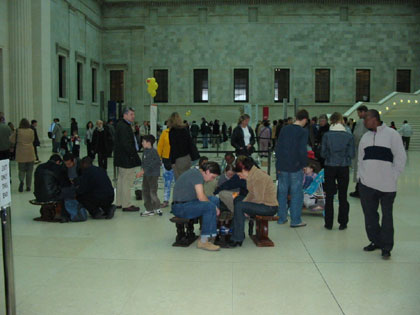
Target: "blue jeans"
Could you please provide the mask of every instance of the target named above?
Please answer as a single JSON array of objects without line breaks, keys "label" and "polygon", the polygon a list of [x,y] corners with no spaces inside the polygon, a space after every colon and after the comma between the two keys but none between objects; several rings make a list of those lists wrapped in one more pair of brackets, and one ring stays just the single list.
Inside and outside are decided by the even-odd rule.
[{"label": "blue jeans", "polygon": [[197,200],[192,201],[184,203],[174,204],[172,206],[172,212],[175,216],[180,218],[191,219],[195,218],[202,217],[202,228],[201,235],[206,236],[217,236],[217,222],[216,207],[219,207],[219,198],[212,196],[208,198],[210,202],[205,202]]},{"label": "blue jeans", "polygon": [[304,171],[300,170],[296,172],[285,172],[281,171],[277,176],[278,182],[278,194],[277,194],[279,206],[278,213],[279,218],[279,222],[283,222],[287,221],[287,210],[288,206],[287,197],[289,192],[291,196],[290,207],[291,227],[302,223],[301,216],[302,209],[303,205],[303,172]]},{"label": "blue jeans", "polygon": [[246,213],[252,216],[254,215],[273,216],[277,211],[277,206],[269,206],[262,204],[253,203],[251,202],[237,201],[234,205],[233,231],[232,239],[233,241],[242,242],[245,237],[244,231],[245,219],[245,213]]},{"label": "blue jeans", "polygon": [[164,201],[169,201],[170,199],[171,189],[171,185],[174,179],[174,173],[173,169],[169,170],[169,171],[165,169],[164,165],[163,168],[164,188]]},{"label": "blue jeans", "polygon": [[202,139],[203,144],[203,148],[207,148],[208,146],[208,135],[206,134],[204,134]]}]

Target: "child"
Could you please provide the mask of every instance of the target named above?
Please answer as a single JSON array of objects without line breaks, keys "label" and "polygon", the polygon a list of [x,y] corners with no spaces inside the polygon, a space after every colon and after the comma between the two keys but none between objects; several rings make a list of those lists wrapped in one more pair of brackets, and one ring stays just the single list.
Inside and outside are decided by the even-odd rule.
[{"label": "child", "polygon": [[231,152],[229,152],[225,154],[224,159],[222,162],[221,168],[221,172],[224,173],[225,171],[226,166],[230,164],[231,165],[233,165],[235,161],[235,157],[233,153]]},{"label": "child", "polygon": [[69,146],[69,140],[67,135],[67,131],[63,131],[62,137],[60,141],[60,152],[63,157],[65,155],[63,154],[69,153],[68,144]]},{"label": "child", "polygon": [[80,152],[80,140],[81,140],[77,133],[77,130],[75,130],[74,129],[73,134],[71,138],[71,141],[73,145],[72,147],[72,151],[73,155],[77,158],[79,158]]},{"label": "child", "polygon": [[[323,206],[322,204],[324,203],[323,199],[325,198],[319,199],[316,197],[316,193],[312,194],[309,194],[304,192],[304,205],[307,209],[314,210],[323,210]],[[303,190],[306,191],[305,190],[309,188],[309,187],[317,176],[317,175],[316,171],[315,173],[316,165],[310,162],[309,162],[308,166],[304,168]]]},{"label": "child", "polygon": [[158,179],[160,175],[160,167],[161,163],[160,158],[157,152],[153,147],[153,143],[155,142],[155,137],[152,135],[144,135],[142,139],[143,153],[143,169],[135,176],[138,178],[143,176],[142,189],[143,193],[144,205],[146,209],[144,212],[140,213],[140,216],[152,216],[155,214],[162,215],[162,212],[160,208],[160,201],[157,195],[158,185]]}]

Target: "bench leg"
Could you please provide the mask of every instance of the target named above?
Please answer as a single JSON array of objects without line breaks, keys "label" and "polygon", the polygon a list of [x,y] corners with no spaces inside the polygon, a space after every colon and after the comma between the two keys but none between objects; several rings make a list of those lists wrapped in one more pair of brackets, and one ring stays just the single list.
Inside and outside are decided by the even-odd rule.
[{"label": "bench leg", "polygon": [[254,219],[251,219],[250,217],[249,222],[249,229],[248,233],[250,237],[253,235],[254,231]]},{"label": "bench leg", "polygon": [[256,246],[261,247],[273,247],[274,243],[272,242],[268,236],[268,221],[264,220],[257,220],[256,233],[256,235],[252,235],[251,237],[256,245]]},{"label": "bench leg", "polygon": [[176,240],[172,245],[172,246],[179,247],[187,247],[192,243],[199,237],[195,235],[194,230],[194,223],[195,222],[191,221],[187,224],[183,223],[178,223],[176,224],[177,232]]}]

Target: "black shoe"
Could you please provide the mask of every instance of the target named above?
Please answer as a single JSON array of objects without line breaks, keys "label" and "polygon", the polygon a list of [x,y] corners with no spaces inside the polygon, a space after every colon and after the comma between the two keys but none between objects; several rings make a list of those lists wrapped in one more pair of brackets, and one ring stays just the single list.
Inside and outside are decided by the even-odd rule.
[{"label": "black shoe", "polygon": [[233,248],[237,246],[241,247],[242,245],[242,241],[236,241],[230,240],[228,243],[229,248]]},{"label": "black shoe", "polygon": [[365,251],[369,251],[367,252],[373,251],[377,249],[380,249],[380,247],[373,243],[370,244],[362,249]]},{"label": "black shoe", "polygon": [[325,228],[329,230],[332,230],[332,226],[330,226],[324,225],[324,229]]},{"label": "black shoe", "polygon": [[27,192],[30,192],[31,190],[30,186],[29,188],[28,186],[26,189]]},{"label": "black shoe", "polygon": [[382,249],[382,255],[383,259],[389,259],[391,256],[391,252],[388,250]]},{"label": "black shoe", "polygon": [[347,229],[347,225],[346,224],[342,224],[339,226],[339,230],[343,230]]},{"label": "black shoe", "polygon": [[19,192],[23,192],[23,186],[24,186],[23,182],[21,182],[18,189]]},{"label": "black shoe", "polygon": [[114,212],[115,214],[116,207],[115,205],[111,205],[107,212],[106,216],[105,214],[105,219],[112,219],[114,216]]},{"label": "black shoe", "polygon": [[352,192],[349,194],[351,197],[360,198],[359,192],[355,191],[356,192]]}]

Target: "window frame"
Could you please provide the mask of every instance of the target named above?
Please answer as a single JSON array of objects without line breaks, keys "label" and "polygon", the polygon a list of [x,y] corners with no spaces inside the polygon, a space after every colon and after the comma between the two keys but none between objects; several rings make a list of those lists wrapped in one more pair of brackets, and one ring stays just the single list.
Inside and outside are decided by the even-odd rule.
[{"label": "window frame", "polygon": [[[250,98],[250,69],[248,68],[242,67],[240,68],[234,68],[233,71],[233,102],[236,103],[248,103]],[[236,90],[240,90],[240,88],[236,88],[236,73],[239,73],[239,71],[246,71],[247,73],[247,75],[245,87],[245,95],[246,99],[244,100],[236,99],[236,94],[237,96]]]},{"label": "window frame", "polygon": [[[65,100],[66,100],[68,95],[67,82],[67,61],[68,57],[64,54],[60,53],[57,54],[58,58],[58,99]],[[60,61],[62,60],[63,62]]]},{"label": "window frame", "polygon": [[[153,102],[158,103],[169,103],[169,86],[170,82],[169,73],[169,68],[163,67],[159,68],[153,68],[152,72],[155,79],[158,84],[157,95],[153,98]],[[159,71],[166,72],[166,82],[162,83],[162,80],[156,75],[156,71]],[[163,91],[166,86],[166,93],[161,91]],[[163,93],[163,96],[159,95]],[[162,99],[159,99],[159,97],[162,97]],[[165,98],[166,95],[166,100]]]},{"label": "window frame", "polygon": [[274,103],[283,103],[283,98],[280,98],[279,95],[280,90],[279,88],[279,84],[277,87],[277,94],[278,100],[276,100],[276,73],[281,73],[282,70],[287,70],[288,72],[288,77],[287,96],[287,103],[289,103],[291,98],[290,99],[291,81],[291,68],[289,67],[274,67],[273,71],[274,73],[274,79],[273,83],[274,93],[274,98],[273,96]]},{"label": "window frame", "polygon": [[76,101],[81,102],[85,101],[84,100],[84,68],[83,62],[80,61],[76,61]]},{"label": "window frame", "polygon": [[[207,68],[194,68],[193,71],[193,102],[196,103],[209,103],[209,98],[210,100],[209,93],[209,69]],[[203,80],[200,82],[198,82],[199,76],[197,79],[196,76],[196,72],[203,71],[205,70],[207,73],[207,78],[206,76],[207,86],[207,100],[204,100],[203,93],[205,89],[205,88],[204,84],[205,80]],[[196,91],[200,91],[201,99],[196,98]],[[196,84],[200,84],[201,82],[201,87],[196,88]]]},{"label": "window frame", "polygon": [[[317,103],[323,104],[327,104],[332,102],[332,96],[331,92],[332,88],[332,68],[330,67],[318,67],[314,68],[314,102]],[[323,93],[326,95],[328,95],[328,100],[320,100],[317,98],[318,94],[318,90],[317,83],[319,82],[317,79],[317,71],[320,70],[328,70],[329,77],[328,84],[328,93]]]},{"label": "window frame", "polygon": [[[365,102],[370,102],[371,98],[371,92],[372,74],[372,70],[371,68],[363,67],[357,67],[359,68],[355,68],[355,102],[360,102],[358,101]],[[368,71],[369,73],[369,77],[367,90],[368,90],[367,100],[363,100],[363,96],[365,95],[362,95],[361,99],[359,96],[359,90],[363,90],[363,88],[358,88],[358,71]]]},{"label": "window frame", "polygon": [[[412,74],[413,72],[411,68],[407,68],[401,67],[395,69],[395,90],[396,92],[407,93],[411,93],[412,85]],[[409,72],[408,81],[408,91],[400,91],[402,90],[398,88],[399,84],[398,77],[399,79],[398,73],[401,71],[407,71]]]}]

